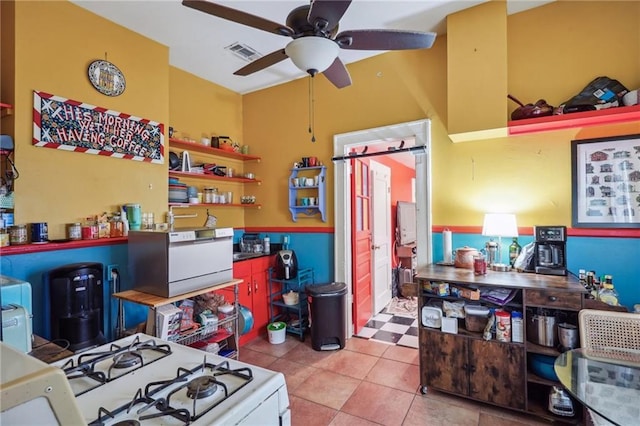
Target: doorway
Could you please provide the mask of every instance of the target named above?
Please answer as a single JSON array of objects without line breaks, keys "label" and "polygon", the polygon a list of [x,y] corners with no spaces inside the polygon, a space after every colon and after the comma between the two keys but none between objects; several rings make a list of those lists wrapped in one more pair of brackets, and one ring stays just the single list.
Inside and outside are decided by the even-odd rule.
[{"label": "doorway", "polygon": [[[341,134],[334,136],[334,157],[348,157],[348,153],[354,149],[362,148],[380,141],[389,140],[400,140],[413,138],[416,145],[424,149],[414,153],[416,176],[416,181],[417,249],[417,264],[418,268],[431,262],[432,257],[431,236],[431,194],[430,139],[430,119],[411,122]],[[334,169],[335,195],[335,249],[334,253],[335,267],[334,273],[336,281],[345,282],[348,288],[347,311],[352,313],[346,325],[347,336],[352,336],[354,332],[353,306],[354,302],[352,276],[353,272],[351,238],[352,232],[351,215],[352,207],[351,202],[352,198],[350,180],[351,172],[350,161],[337,161]]]}]

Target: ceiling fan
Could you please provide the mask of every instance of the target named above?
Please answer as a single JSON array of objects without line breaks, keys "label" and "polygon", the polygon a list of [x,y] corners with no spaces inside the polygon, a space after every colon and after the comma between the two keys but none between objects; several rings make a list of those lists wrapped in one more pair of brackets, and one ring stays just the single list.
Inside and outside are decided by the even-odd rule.
[{"label": "ceiling fan", "polygon": [[351,0],[311,0],[310,4],[295,8],[288,15],[284,25],[238,10],[203,0],[182,0],[183,5],[227,20],[293,39],[283,48],[261,57],[244,67],[236,71],[234,75],[246,76],[290,58],[297,67],[312,76],[322,72],[338,89],[351,85],[351,78],[344,64],[338,56],[339,49],[366,50],[397,50],[431,48],[436,38],[436,33],[398,30],[370,29],[338,32],[339,21],[351,4]]}]

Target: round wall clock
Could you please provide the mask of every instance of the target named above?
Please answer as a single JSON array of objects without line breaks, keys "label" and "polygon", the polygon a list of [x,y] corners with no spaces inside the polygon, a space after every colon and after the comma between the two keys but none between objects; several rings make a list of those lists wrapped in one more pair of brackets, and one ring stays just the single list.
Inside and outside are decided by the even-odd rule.
[{"label": "round wall clock", "polygon": [[88,72],[89,79],[94,88],[104,95],[111,96],[117,96],[123,93],[126,87],[125,77],[118,67],[108,61],[102,60],[96,60],[89,65]]}]

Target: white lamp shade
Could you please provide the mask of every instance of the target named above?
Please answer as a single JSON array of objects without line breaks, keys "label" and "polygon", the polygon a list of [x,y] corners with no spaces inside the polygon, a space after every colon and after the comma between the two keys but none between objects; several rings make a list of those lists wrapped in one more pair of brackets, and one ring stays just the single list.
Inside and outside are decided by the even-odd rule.
[{"label": "white lamp shade", "polygon": [[518,237],[518,231],[516,222],[516,218],[514,214],[492,213],[487,213],[484,217],[483,229],[482,230],[482,235],[486,236],[507,237]]},{"label": "white lamp shade", "polygon": [[339,47],[334,41],[326,38],[315,36],[307,36],[292,40],[285,48],[285,53],[300,70],[313,74],[325,71],[334,61],[338,55]]}]

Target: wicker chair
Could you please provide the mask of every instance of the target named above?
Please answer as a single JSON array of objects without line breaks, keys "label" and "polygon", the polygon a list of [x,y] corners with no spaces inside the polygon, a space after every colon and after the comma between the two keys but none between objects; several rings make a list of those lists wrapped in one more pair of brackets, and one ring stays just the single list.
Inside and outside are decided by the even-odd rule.
[{"label": "wicker chair", "polygon": [[[580,340],[581,346],[587,355],[593,358],[613,359],[621,363],[628,363],[636,365],[640,363],[640,314],[589,309],[583,309],[579,313]],[[592,423],[596,426],[608,426],[613,424],[589,409]]]}]

